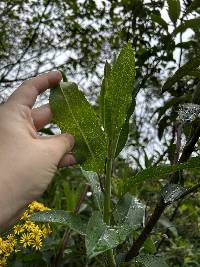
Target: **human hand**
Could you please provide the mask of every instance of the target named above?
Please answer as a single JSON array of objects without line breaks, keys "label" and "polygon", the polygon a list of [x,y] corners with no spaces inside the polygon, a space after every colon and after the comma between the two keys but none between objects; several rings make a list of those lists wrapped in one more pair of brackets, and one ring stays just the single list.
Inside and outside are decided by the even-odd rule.
[{"label": "human hand", "polygon": [[76,163],[73,155],[69,153],[74,145],[74,137],[68,134],[63,134],[55,136],[38,136],[37,131],[45,126],[52,118],[52,114],[49,105],[44,105],[38,108],[32,109],[38,95],[47,89],[55,87],[58,84],[62,77],[60,72],[50,72],[26,81],[10,96],[7,102],[0,107],[0,168],[1,172],[0,177],[0,229],[15,221],[18,215],[26,208],[28,204],[42,194],[50,182],[58,166],[67,166]]}]

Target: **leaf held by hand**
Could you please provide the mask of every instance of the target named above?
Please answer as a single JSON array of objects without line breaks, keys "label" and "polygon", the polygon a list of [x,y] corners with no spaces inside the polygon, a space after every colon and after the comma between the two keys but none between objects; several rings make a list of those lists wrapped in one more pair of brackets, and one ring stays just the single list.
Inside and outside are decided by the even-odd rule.
[{"label": "leaf held by hand", "polygon": [[51,91],[50,98],[50,103],[54,116],[54,120],[56,124],[60,127],[62,134],[67,132],[71,134],[75,137],[76,143],[73,151],[77,160],[85,170],[100,172],[104,169],[106,154],[106,138],[104,133],[101,128],[99,120],[91,105],[86,99],[83,93],[78,90],[78,86],[74,83],[64,82]]}]

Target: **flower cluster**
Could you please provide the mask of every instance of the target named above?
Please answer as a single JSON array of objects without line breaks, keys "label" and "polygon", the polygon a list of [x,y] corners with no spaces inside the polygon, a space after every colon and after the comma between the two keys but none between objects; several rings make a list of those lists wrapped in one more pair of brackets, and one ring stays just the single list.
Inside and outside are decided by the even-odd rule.
[{"label": "flower cluster", "polygon": [[6,266],[8,258],[12,253],[16,253],[24,248],[28,248],[31,247],[35,249],[36,250],[40,250],[42,246],[43,239],[45,238],[52,232],[50,226],[41,223],[38,225],[35,223],[28,220],[28,218],[31,214],[39,211],[43,211],[50,210],[50,209],[46,207],[41,203],[34,201],[29,205],[27,210],[25,211],[20,219],[16,225],[15,224],[11,230],[11,233],[5,237],[4,238],[0,236],[0,266],[2,267]]}]

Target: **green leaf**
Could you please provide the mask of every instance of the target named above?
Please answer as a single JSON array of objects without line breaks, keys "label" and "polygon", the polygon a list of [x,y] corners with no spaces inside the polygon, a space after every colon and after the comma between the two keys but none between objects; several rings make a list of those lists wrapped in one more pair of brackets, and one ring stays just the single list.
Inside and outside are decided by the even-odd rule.
[{"label": "green leaf", "polygon": [[142,264],[143,264],[144,267],[168,267],[167,263],[160,257],[158,257],[151,255],[140,255],[136,257],[136,261]]},{"label": "green leaf", "polygon": [[193,0],[189,6],[187,7],[185,15],[186,15],[194,11],[200,12],[200,1],[198,0]]},{"label": "green leaf", "polygon": [[175,25],[177,21],[180,16],[181,9],[180,5],[180,1],[178,0],[167,0],[168,6],[168,13],[171,20]]},{"label": "green leaf", "polygon": [[141,171],[137,173],[134,177],[130,178],[127,187],[132,186],[145,180],[150,179],[158,178],[176,171],[180,170],[189,169],[200,168],[200,157],[191,157],[187,162],[179,164],[176,164],[172,166],[170,165],[163,165],[149,168]]},{"label": "green leaf", "polygon": [[105,101],[104,103],[105,99],[105,92],[106,88],[108,85],[108,78],[110,74],[111,70],[111,65],[106,61],[104,68],[104,76],[101,87],[100,98],[100,115],[102,124],[105,130]]},{"label": "green leaf", "polygon": [[112,68],[108,65],[105,66],[105,76],[103,81],[102,90],[100,97],[100,106],[101,113],[102,123],[109,140],[112,140],[113,155],[116,151],[116,146],[120,137],[121,130],[124,125],[127,118],[127,114],[132,102],[133,88],[135,77],[134,52],[129,42],[121,51]]},{"label": "green leaf", "polygon": [[48,222],[57,223],[69,226],[70,228],[79,233],[83,235],[85,235],[86,230],[86,226],[79,216],[73,213],[68,211],[58,210],[52,210],[50,211],[43,211],[32,214],[28,219],[32,221],[39,222]]},{"label": "green leaf", "polygon": [[128,193],[126,193],[123,197],[117,204],[114,214],[115,219],[117,223],[117,224],[123,226],[125,230],[126,228],[127,233],[140,227],[143,225],[145,213],[145,206],[141,203],[139,202],[137,198],[134,197]]},{"label": "green leaf", "polygon": [[[143,218],[143,206],[139,208],[139,204],[135,202],[132,204],[136,206],[133,208],[129,207],[130,212],[126,213],[128,218],[123,218],[117,225],[111,226],[106,225],[103,221],[101,212],[94,212],[88,223],[86,233],[86,237],[85,242],[87,253],[88,258],[94,257],[104,252],[117,246],[125,241],[126,237],[130,234],[132,230],[137,229],[141,225]],[[135,220],[133,213],[135,212],[136,218]],[[124,224],[120,224],[121,221]],[[131,219],[134,221],[132,223]]]},{"label": "green leaf", "polygon": [[152,253],[152,254],[156,253],[156,247],[150,235],[145,241],[144,244],[144,250],[148,252],[148,253]]},{"label": "green leaf", "polygon": [[84,176],[88,182],[91,187],[92,191],[93,191],[94,197],[95,198],[98,209],[101,211],[103,207],[103,194],[100,187],[99,179],[97,173],[89,171],[86,171],[82,169],[81,170]]},{"label": "green leaf", "polygon": [[195,59],[194,57],[185,64],[177,70],[173,76],[168,78],[166,82],[164,84],[162,88],[162,92],[164,92],[171,88],[176,82],[180,81],[180,79],[187,75],[193,70],[195,70],[199,65],[200,67],[200,57],[198,54]]},{"label": "green leaf", "polygon": [[91,258],[118,245],[120,243],[124,240],[120,240],[120,236],[118,230],[117,232],[116,228],[112,228],[106,225],[103,221],[102,216],[100,212],[94,212],[88,223],[86,234],[85,242],[87,254],[88,258]]},{"label": "green leaf", "polygon": [[179,184],[167,184],[162,188],[161,195],[163,199],[165,204],[170,204],[174,202],[176,200],[180,198],[182,194],[187,190]]},{"label": "green leaf", "polygon": [[133,94],[133,97],[131,105],[127,113],[127,115],[124,125],[122,127],[119,137],[116,150],[115,155],[116,158],[118,155],[124,147],[126,143],[128,137],[129,131],[129,122],[130,118],[134,111],[135,107],[135,94]]},{"label": "green leaf", "polygon": [[97,116],[92,107],[86,99],[83,93],[78,90],[78,86],[74,83],[67,83],[63,82],[58,87],[51,91],[50,98],[50,104],[54,115],[54,119],[57,124],[60,128],[62,133],[70,133],[75,136],[76,143],[73,151],[77,160],[81,159],[81,166],[86,170],[100,172],[104,169],[106,154],[106,138],[104,132],[102,131],[100,123]]},{"label": "green leaf", "polygon": [[161,17],[160,13],[156,14],[152,14],[151,17],[152,21],[160,25],[164,29],[168,32],[168,23]]},{"label": "green leaf", "polygon": [[178,233],[176,228],[174,224],[167,219],[166,217],[162,216],[158,221],[158,223],[162,225],[163,226],[172,233],[175,237],[178,236]]},{"label": "green leaf", "polygon": [[200,70],[195,70],[197,71],[192,71],[188,73],[188,75],[198,78],[200,78]]},{"label": "green leaf", "polygon": [[200,17],[194,19],[192,19],[185,21],[179,26],[176,28],[174,33],[184,32],[185,31],[190,28],[194,30],[197,29],[199,29],[200,25]]}]

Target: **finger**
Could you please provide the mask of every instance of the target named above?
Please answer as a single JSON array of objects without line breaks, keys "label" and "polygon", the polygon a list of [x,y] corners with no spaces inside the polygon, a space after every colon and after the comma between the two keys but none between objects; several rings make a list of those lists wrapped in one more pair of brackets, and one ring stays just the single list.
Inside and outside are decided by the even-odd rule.
[{"label": "finger", "polygon": [[74,137],[70,134],[61,134],[61,135],[41,137],[40,138],[43,142],[45,146],[48,151],[49,156],[51,157],[57,167],[62,158],[65,154],[71,152],[75,142]]},{"label": "finger", "polygon": [[36,130],[40,130],[41,129],[50,122],[53,116],[50,108],[49,104],[47,104],[40,107],[32,109],[32,112],[31,110],[33,120]]},{"label": "finger", "polygon": [[53,71],[44,74],[38,75],[38,76],[24,82],[20,85],[18,89],[14,91],[12,95],[9,97],[8,102],[16,102],[30,107],[31,108],[34,104],[38,95],[45,91],[46,89],[51,88],[56,86],[62,78],[61,72],[57,71]]},{"label": "finger", "polygon": [[61,167],[71,166],[75,164],[76,164],[76,160],[74,156],[73,155],[73,154],[68,153],[64,155],[60,161],[58,165],[58,167],[63,168]]}]

